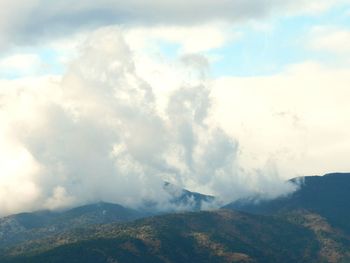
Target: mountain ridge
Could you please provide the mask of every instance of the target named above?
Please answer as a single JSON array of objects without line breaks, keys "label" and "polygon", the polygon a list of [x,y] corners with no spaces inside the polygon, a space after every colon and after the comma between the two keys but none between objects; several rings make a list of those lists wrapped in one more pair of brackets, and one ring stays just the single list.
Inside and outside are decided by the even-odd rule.
[{"label": "mountain ridge", "polygon": [[[314,238],[314,233],[305,227],[296,225],[280,218],[273,218],[257,215],[253,215],[227,210],[216,210],[218,211],[187,212],[164,215],[141,219],[131,223],[94,226],[88,230],[83,231],[80,241],[75,239],[78,233],[67,233],[50,240],[37,241],[34,247],[40,251],[31,251],[29,246],[24,246],[18,251],[12,251],[13,255],[25,251],[30,254],[24,258],[14,258],[3,262],[60,262],[63,257],[73,260],[68,262],[72,262],[81,253],[88,255],[95,260],[86,262],[107,262],[108,258],[120,262],[249,262],[283,262],[283,258],[288,258],[287,262],[295,262],[301,259],[306,255],[307,259],[318,258],[317,253],[318,242]],[[54,247],[47,247],[47,244],[61,244]],[[292,238],[296,234],[298,235],[298,239]],[[109,258],[103,257],[104,252]],[[102,253],[95,253],[96,249]],[[312,262],[302,260],[298,262]],[[62,245],[62,240],[67,242]],[[294,250],[288,250],[291,246]],[[150,259],[145,261],[144,258]]]},{"label": "mountain ridge", "polygon": [[[205,263],[209,262],[290,263],[294,262],[315,263],[350,263],[350,236],[347,230],[347,217],[350,212],[347,205],[350,200],[349,186],[350,174],[337,173],[324,176],[314,176],[291,179],[300,184],[300,188],[292,194],[271,200],[258,200],[253,198],[234,202],[224,209],[209,211],[177,212],[171,211],[161,215],[153,215],[128,222],[114,222],[95,224],[83,223],[77,227],[53,233],[46,236],[33,236],[28,240],[3,249],[0,253],[0,262],[5,263],[55,263],[61,262],[70,263],[83,261],[87,263],[102,263],[165,262],[170,263],[193,262]],[[79,216],[92,207],[77,208]],[[103,212],[106,204],[100,204],[99,215]]]},{"label": "mountain ridge", "polygon": [[285,212],[293,210],[302,209],[317,213],[326,218],[336,227],[338,227],[350,234],[350,211],[349,207],[350,197],[350,173],[330,173],[323,176],[308,176],[292,180],[300,185],[299,189],[289,195],[270,200],[258,199],[242,199],[224,206],[224,208],[257,214],[263,214],[268,215]]},{"label": "mountain ridge", "polygon": [[[180,207],[192,211],[199,211],[204,203],[212,202],[214,197],[194,192],[189,191],[185,189],[177,188],[172,192],[165,188],[172,197],[170,201],[172,207],[161,210],[151,205],[145,206],[138,209],[128,208],[121,205],[101,201],[93,204],[89,204],[59,211],[42,210],[40,211],[20,213],[0,218],[0,249],[15,245],[19,243],[29,241],[34,239],[43,238],[54,234],[83,226],[87,226],[97,224],[101,224],[129,222],[141,218],[147,217],[153,215],[175,212],[174,207]],[[170,187],[169,183],[167,186]]]}]

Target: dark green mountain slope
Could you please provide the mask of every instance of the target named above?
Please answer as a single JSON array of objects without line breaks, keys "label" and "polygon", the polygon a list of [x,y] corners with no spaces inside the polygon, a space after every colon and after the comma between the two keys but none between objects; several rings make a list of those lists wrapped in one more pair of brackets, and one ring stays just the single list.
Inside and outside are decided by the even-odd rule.
[{"label": "dark green mountain slope", "polygon": [[170,201],[173,206],[169,206],[169,209],[160,210],[155,204],[145,204],[143,208],[139,210],[130,209],[117,204],[113,204],[104,202],[82,206],[65,211],[58,212],[46,211],[41,211],[30,213],[23,213],[5,217],[0,219],[0,249],[12,246],[22,242],[26,242],[35,239],[46,237],[72,229],[79,227],[84,227],[96,224],[105,224],[115,222],[127,222],[152,215],[172,212],[176,208],[193,211],[199,211],[203,204],[208,204],[214,200],[214,197],[201,194],[182,189],[168,183],[163,187],[172,197]]},{"label": "dark green mountain slope", "polygon": [[253,215],[225,210],[220,210],[213,212],[204,212],[173,214],[143,219],[136,222],[122,225],[114,224],[95,226],[64,233],[48,239],[38,240],[21,246],[6,252],[17,257],[1,259],[1,262],[33,262],[38,263],[47,262],[116,262],[120,263],[147,262],[258,262],[266,263],[273,262],[330,262],[320,254],[323,245],[319,241],[314,231],[306,227],[289,222],[281,218]]},{"label": "dark green mountain slope", "polygon": [[228,208],[251,213],[268,215],[269,214],[284,213],[295,210],[306,210],[318,214],[327,219],[330,224],[341,229],[350,234],[350,173],[334,173],[323,176],[312,176],[291,180],[294,182],[301,182],[300,189],[290,195],[272,200],[260,200],[252,198],[252,199],[241,200],[230,204],[224,207]]},{"label": "dark green mountain slope", "polygon": [[42,211],[31,213],[23,213],[6,217],[0,219],[0,248],[4,248],[21,242],[48,236],[67,230],[82,226],[115,222],[122,222],[131,221],[146,216],[146,214],[135,210],[126,208],[116,204],[100,202],[100,203],[78,207],[67,211],[59,212]]},{"label": "dark green mountain slope", "polygon": [[[136,262],[164,262],[168,263],[195,262],[230,262],[287,263],[291,262],[320,263],[350,263],[349,206],[350,174],[330,174],[323,177],[306,177],[299,190],[288,196],[272,200],[246,199],[228,205],[229,210],[225,209],[209,212],[197,212],[179,213],[150,217],[127,223],[121,223],[113,217],[105,221],[101,220],[101,213],[107,209],[97,210],[93,205],[72,210],[59,220],[58,225],[72,225],[71,229],[63,227],[58,231],[53,231],[48,235],[41,235],[50,232],[50,227],[39,228],[36,226],[50,222],[51,214],[45,211],[40,214],[23,214],[17,219],[16,224],[26,229],[31,235],[21,243],[3,248],[0,254],[0,263],[83,262],[129,263]],[[184,194],[184,201],[202,201],[201,196],[186,198],[187,192],[180,192],[174,200],[180,200]],[[242,210],[247,212],[234,212],[232,208]],[[117,223],[106,224],[110,220]]]}]

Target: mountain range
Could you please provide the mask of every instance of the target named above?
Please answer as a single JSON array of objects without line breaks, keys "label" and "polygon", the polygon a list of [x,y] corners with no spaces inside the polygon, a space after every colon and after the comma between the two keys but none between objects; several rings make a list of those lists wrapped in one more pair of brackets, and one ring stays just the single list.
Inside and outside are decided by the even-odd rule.
[{"label": "mountain range", "polygon": [[321,176],[309,176],[301,178],[297,178],[290,180],[300,186],[298,190],[289,195],[280,197],[272,200],[265,200],[258,197],[255,197],[239,200],[223,207],[225,208],[257,214],[271,215],[276,214],[282,214],[286,212],[297,210],[306,210],[320,215],[328,220],[330,224],[345,231],[350,235],[350,174],[346,173],[334,173]]},{"label": "mountain range", "polygon": [[[299,189],[292,194],[271,200],[266,200],[255,196],[228,204],[221,209],[209,211],[198,211],[199,206],[194,206],[191,212],[178,212],[170,211],[160,214],[130,209],[115,204],[101,203],[81,207],[62,212],[52,212],[46,211],[9,216],[0,220],[0,241],[1,251],[0,262],[8,263],[23,262],[98,262],[177,262],[260,262],[264,263],[275,262],[335,262],[350,262],[349,210],[348,204],[350,200],[350,174],[335,173],[322,176],[314,176],[294,179],[290,182],[299,184]],[[206,202],[215,198],[186,191],[175,200],[181,203],[181,199],[200,202]],[[190,199],[183,197],[188,195]]]},{"label": "mountain range", "polygon": [[75,228],[99,224],[128,222],[153,215],[157,215],[174,212],[173,207],[180,207],[187,210],[194,211],[199,211],[203,205],[208,204],[214,201],[214,197],[182,189],[165,182],[164,188],[170,195],[170,202],[171,206],[160,209],[156,207],[154,203],[147,203],[139,209],[133,209],[124,207],[118,204],[114,204],[105,202],[101,202],[85,205],[70,209],[61,211],[51,211],[47,210],[28,213],[22,213],[8,216],[0,219],[0,249],[4,249],[20,243],[36,239],[43,238],[67,231]]}]

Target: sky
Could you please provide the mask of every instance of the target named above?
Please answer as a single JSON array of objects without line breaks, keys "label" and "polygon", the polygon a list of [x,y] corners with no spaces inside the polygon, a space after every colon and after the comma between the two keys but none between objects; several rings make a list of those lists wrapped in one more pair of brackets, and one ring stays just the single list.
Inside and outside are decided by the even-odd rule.
[{"label": "sky", "polygon": [[269,198],[289,193],[296,188],[285,180],[300,176],[350,171],[350,107],[348,103],[350,94],[350,0],[189,0],[131,0],[127,1],[113,0],[58,1],[32,0],[0,1],[0,215],[42,209],[60,209],[100,201],[113,202],[136,208],[149,201],[156,202],[160,209],[169,206],[170,195],[163,187],[165,181],[187,189],[217,196],[222,204],[256,194]]}]

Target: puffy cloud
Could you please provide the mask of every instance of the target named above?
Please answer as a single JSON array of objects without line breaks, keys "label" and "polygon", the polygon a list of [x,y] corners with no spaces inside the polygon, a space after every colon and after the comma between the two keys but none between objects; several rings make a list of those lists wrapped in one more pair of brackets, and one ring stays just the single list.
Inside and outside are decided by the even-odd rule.
[{"label": "puffy cloud", "polygon": [[[148,64],[132,53],[121,32],[112,27],[95,31],[81,48],[79,57],[72,62],[63,78],[53,77],[7,81],[3,81],[1,93],[1,116],[3,128],[1,139],[9,143],[0,145],[1,160],[7,164],[0,175],[0,209],[3,214],[18,211],[46,208],[53,209],[102,200],[137,207],[147,201],[156,201],[159,208],[169,206],[170,195],[163,188],[164,180],[185,187],[216,195],[224,201],[230,201],[254,192],[264,193],[271,197],[294,189],[279,179],[273,168],[262,172],[251,171],[247,174],[241,168],[238,157],[239,143],[223,132],[211,119],[210,82],[207,78],[207,61],[199,55],[187,55],[173,65],[165,67],[164,71],[175,71],[176,78],[171,78],[175,83],[159,83],[156,78],[146,78]],[[157,92],[163,88],[167,92]],[[16,198],[17,193],[24,198]]]}]

